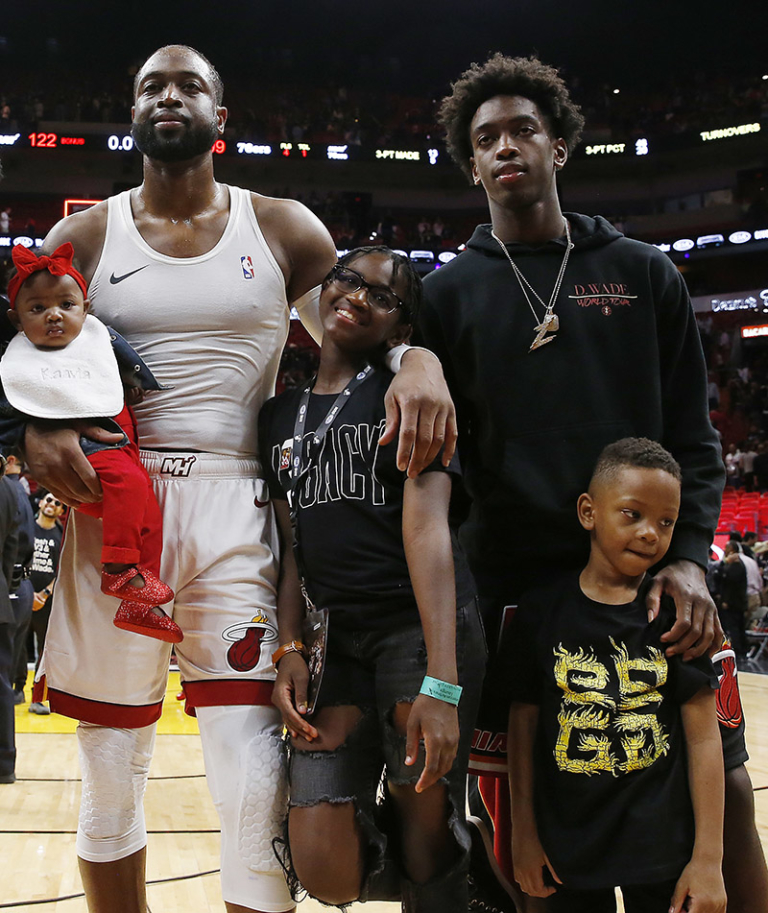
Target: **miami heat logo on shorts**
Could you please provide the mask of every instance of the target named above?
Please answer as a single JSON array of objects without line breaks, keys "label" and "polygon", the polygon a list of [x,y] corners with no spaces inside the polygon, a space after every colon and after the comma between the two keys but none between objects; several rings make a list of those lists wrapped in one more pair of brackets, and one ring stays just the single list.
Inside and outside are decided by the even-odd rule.
[{"label": "miami heat logo on shorts", "polygon": [[711,658],[714,665],[718,668],[719,688],[716,694],[716,706],[718,721],[722,726],[732,729],[738,728],[743,720],[743,713],[738,686],[735,654],[729,641],[726,640],[721,650]]},{"label": "miami heat logo on shorts", "polygon": [[226,628],[222,633],[222,638],[231,644],[227,652],[227,661],[231,668],[238,672],[246,672],[254,669],[260,664],[262,657],[262,647],[278,640],[278,631],[266,616],[257,613],[250,622],[239,622]]}]

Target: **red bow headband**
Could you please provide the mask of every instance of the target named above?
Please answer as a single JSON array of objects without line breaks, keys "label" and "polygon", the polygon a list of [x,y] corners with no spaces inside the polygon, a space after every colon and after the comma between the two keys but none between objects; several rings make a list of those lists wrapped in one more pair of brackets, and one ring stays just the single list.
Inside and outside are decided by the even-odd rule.
[{"label": "red bow headband", "polygon": [[69,242],[65,242],[49,256],[43,255],[39,257],[27,248],[20,244],[15,245],[12,249],[12,260],[18,272],[9,280],[7,293],[10,300],[11,307],[14,308],[16,297],[21,286],[36,271],[47,270],[52,276],[60,276],[69,275],[76,281],[83,293],[84,298],[87,298],[87,286],[83,277],[72,265],[74,250],[73,245]]}]

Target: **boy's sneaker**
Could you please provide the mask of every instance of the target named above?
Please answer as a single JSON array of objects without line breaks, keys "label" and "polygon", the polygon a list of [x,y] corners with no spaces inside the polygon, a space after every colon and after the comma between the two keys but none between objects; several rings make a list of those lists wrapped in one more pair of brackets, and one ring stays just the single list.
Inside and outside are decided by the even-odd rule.
[{"label": "boy's sneaker", "polygon": [[14,705],[19,705],[25,703],[25,695],[23,689],[14,689]]},{"label": "boy's sneaker", "polygon": [[42,702],[34,702],[29,705],[28,712],[33,713],[40,715],[50,715],[51,711],[49,706]]},{"label": "boy's sneaker", "polygon": [[502,873],[494,856],[492,840],[484,822],[475,816],[466,816],[472,842],[470,853],[469,874],[469,910],[478,913],[517,913],[518,909],[515,902],[518,892]]}]

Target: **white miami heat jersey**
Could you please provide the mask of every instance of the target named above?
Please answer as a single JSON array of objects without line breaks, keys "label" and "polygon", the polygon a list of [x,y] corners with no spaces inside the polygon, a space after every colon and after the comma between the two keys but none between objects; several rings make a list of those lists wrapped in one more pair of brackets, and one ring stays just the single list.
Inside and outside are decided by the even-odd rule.
[{"label": "white miami heat jersey", "polygon": [[265,240],[253,210],[249,191],[229,186],[230,211],[226,229],[213,249],[198,257],[174,258],[155,251],[142,237],[133,220],[129,190],[109,199],[105,246],[88,291],[95,316],[122,334],[143,358],[161,383],[173,388],[148,394],[136,410],[141,446],[147,449],[195,450],[237,456],[257,454],[257,416],[262,403],[273,394],[280,357],[288,333],[289,314],[284,277]]}]

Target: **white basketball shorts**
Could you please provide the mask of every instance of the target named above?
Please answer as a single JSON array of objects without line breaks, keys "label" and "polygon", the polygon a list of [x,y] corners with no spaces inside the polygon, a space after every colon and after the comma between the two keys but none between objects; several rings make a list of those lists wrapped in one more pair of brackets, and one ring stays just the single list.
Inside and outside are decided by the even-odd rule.
[{"label": "white basketball shorts", "polygon": [[[279,545],[274,517],[257,461],[210,454],[141,452],[163,514],[163,551],[160,576],[176,593],[175,603],[163,606],[183,630],[184,640],[175,647],[189,713],[197,706],[270,703],[273,674],[270,657],[277,645],[276,602]],[[44,674],[53,711],[95,724],[131,728],[149,725],[160,716],[169,665],[170,645],[155,639],[118,629],[112,623],[119,599],[100,593],[101,521],[73,510],[67,527],[40,676]]]}]

